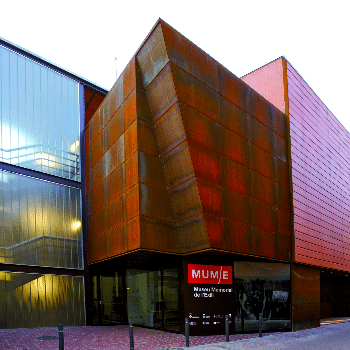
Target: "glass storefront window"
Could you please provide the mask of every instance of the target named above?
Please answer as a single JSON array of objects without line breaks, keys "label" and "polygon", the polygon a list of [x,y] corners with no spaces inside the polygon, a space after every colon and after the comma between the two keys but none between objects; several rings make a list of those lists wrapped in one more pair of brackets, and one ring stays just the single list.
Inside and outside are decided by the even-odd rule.
[{"label": "glass storefront window", "polygon": [[290,265],[281,263],[269,263],[255,262],[239,261],[234,263],[235,288],[236,300],[235,329],[237,332],[254,331],[259,330],[259,313],[262,313],[264,330],[287,329],[291,328],[290,293]]},{"label": "glass storefront window", "polygon": [[59,323],[69,326],[85,325],[84,290],[84,284],[83,277],[75,276],[64,276],[18,273],[0,272],[0,328],[51,327],[57,327]]},{"label": "glass storefront window", "polygon": [[128,319],[129,323],[130,321],[135,325],[144,326],[154,328],[160,328],[162,320],[161,297],[161,271],[153,271],[128,269],[126,275],[127,301]]},{"label": "glass storefront window", "polygon": [[4,263],[34,265],[82,269],[82,247],[80,190],[78,189],[0,170],[0,262]]},{"label": "glass storefront window", "polygon": [[79,86],[78,82],[72,80],[52,70],[14,52],[0,45],[0,161],[73,180],[80,181],[80,134]]},{"label": "glass storefront window", "polygon": [[93,319],[93,325],[123,324],[132,322],[135,325],[175,332],[180,332],[179,303],[179,276],[178,268],[172,268],[160,270],[151,270],[129,269],[119,272],[106,271],[100,274],[92,275]]},{"label": "glass storefront window", "polygon": [[180,330],[179,304],[179,283],[178,268],[173,268],[171,269],[163,269],[163,288],[164,310],[164,329],[168,331],[179,332]]}]

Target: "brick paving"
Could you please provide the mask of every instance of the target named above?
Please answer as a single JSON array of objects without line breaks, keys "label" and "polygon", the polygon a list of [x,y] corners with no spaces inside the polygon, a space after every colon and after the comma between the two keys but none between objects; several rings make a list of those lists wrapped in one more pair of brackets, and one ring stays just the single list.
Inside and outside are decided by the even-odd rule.
[{"label": "brick paving", "polygon": [[256,336],[251,338],[228,343],[224,342],[219,343],[196,346],[191,347],[186,349],[201,350],[212,350],[216,349],[235,350],[309,350],[350,350],[350,323],[344,319],[340,320],[335,319],[330,322],[326,322],[320,327],[293,332],[288,332],[269,334],[270,335],[265,334],[260,338]]},{"label": "brick paving", "polygon": [[[128,326],[122,326],[96,327],[64,327],[65,350],[129,350],[129,335]],[[45,350],[58,349],[58,339],[44,340],[39,340],[38,337],[52,336],[58,336],[58,332],[57,328],[35,328],[31,329],[6,329],[0,330],[0,350]],[[185,335],[164,332],[156,330],[134,327],[134,332],[135,350],[165,350],[185,349]],[[190,346],[219,343],[225,340],[224,334],[219,336],[190,336]],[[241,339],[246,339],[252,337],[256,337],[256,334],[249,334],[241,335],[237,334],[230,336],[230,341]]]},{"label": "brick paving", "polygon": [[[350,334],[350,318],[338,318],[321,321],[321,327],[303,331],[265,334],[263,338],[258,338],[258,334],[240,334],[230,335],[230,342],[226,344],[224,335],[214,336],[190,336],[190,348],[197,349],[294,349],[300,341],[319,343],[324,336],[332,336],[339,333],[335,341],[340,340],[345,329],[346,334]],[[129,333],[127,326],[97,327],[64,327],[65,350],[129,350]],[[35,328],[31,329],[0,329],[0,350],[58,350],[58,339],[44,340],[39,340],[38,337],[58,336],[58,328]],[[135,350],[185,350],[185,339],[184,335],[165,332],[149,329],[134,327]],[[350,349],[350,336],[349,338],[344,349]],[[336,349],[334,342],[333,345],[328,344],[326,348]],[[319,350],[324,348],[318,344],[315,348]],[[310,347],[297,347],[297,349],[307,349]]]}]

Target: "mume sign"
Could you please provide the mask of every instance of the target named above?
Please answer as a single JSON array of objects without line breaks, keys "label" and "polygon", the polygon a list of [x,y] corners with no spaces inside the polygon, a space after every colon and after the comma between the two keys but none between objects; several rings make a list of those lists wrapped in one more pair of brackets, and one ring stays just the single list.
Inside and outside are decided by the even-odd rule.
[{"label": "mume sign", "polygon": [[[186,296],[188,303],[186,309],[187,317],[189,317],[191,335],[202,334],[224,334],[225,313],[233,320],[234,313],[234,294],[233,285],[232,266],[203,265],[193,264],[188,264],[187,270]],[[231,323],[232,331],[234,325]]]}]

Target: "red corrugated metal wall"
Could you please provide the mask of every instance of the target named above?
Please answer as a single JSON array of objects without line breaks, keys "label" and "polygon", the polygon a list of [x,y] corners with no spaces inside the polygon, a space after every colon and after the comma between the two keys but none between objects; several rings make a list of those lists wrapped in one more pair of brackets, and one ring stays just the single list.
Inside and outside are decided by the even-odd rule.
[{"label": "red corrugated metal wall", "polygon": [[349,210],[350,188],[350,169],[348,160],[350,149],[350,135],[346,130],[291,65],[287,61],[287,72],[291,145],[294,218],[295,244],[295,261],[305,263],[350,271],[350,214]]}]

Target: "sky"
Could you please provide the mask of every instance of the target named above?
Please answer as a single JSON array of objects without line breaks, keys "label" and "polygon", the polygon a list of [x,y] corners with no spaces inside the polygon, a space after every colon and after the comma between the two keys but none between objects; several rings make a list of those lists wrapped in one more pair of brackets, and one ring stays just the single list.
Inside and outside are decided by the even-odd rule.
[{"label": "sky", "polygon": [[293,66],[342,124],[350,131],[350,66],[349,62],[350,46],[349,0],[301,0],[286,1],[282,0],[200,0],[177,0],[173,1],[143,0],[124,1],[120,0],[59,0],[0,0],[1,17],[0,24],[0,37],[24,48],[48,60],[109,90],[137,50],[159,17],[172,26],[236,75],[240,77],[281,56],[285,57]]}]

